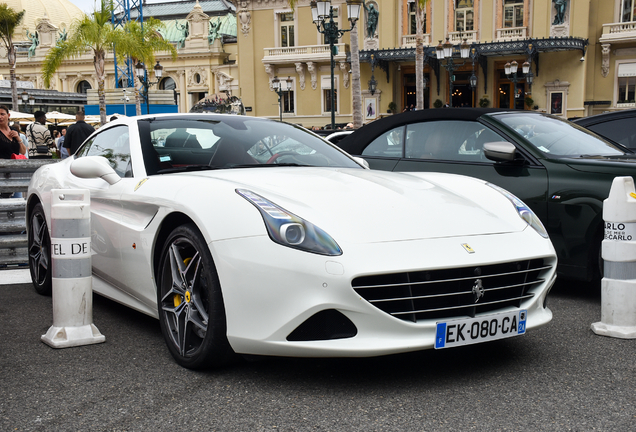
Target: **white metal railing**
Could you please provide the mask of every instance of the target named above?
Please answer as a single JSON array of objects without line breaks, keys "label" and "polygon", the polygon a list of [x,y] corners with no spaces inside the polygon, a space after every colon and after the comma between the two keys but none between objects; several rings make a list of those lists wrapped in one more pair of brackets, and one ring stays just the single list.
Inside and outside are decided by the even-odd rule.
[{"label": "white metal railing", "polygon": [[[325,44],[326,45],[311,45],[307,46],[285,47],[264,48],[264,57],[270,60],[286,60],[298,58],[307,58],[309,57],[326,58],[330,56],[329,45]],[[341,43],[337,45],[339,54],[345,54],[345,43]]]},{"label": "white metal railing", "polygon": [[[401,46],[404,47],[411,48],[415,47],[416,43],[416,35],[403,35],[402,37],[402,41]],[[424,34],[423,37],[423,44],[426,45],[430,45],[430,34]]]},{"label": "white metal railing", "polygon": [[469,42],[476,42],[477,40],[477,31],[466,31],[462,32],[450,32],[449,34],[450,42],[454,44],[460,43],[463,42],[464,37]]},{"label": "white metal railing", "polygon": [[497,29],[496,36],[497,40],[514,40],[525,39],[527,36],[527,27],[516,27],[514,28],[507,28]]}]

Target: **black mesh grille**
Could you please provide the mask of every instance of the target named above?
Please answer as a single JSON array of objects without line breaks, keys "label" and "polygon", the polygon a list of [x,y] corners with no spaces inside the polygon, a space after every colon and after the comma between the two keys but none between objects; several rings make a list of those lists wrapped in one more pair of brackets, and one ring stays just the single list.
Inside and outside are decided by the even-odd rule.
[{"label": "black mesh grille", "polygon": [[478,313],[493,311],[506,307],[520,307],[523,301],[533,297],[532,288],[544,282],[545,273],[552,268],[541,259],[529,260],[482,266],[379,275],[365,276],[354,279],[351,285],[358,294],[381,310],[403,320],[415,322],[426,319],[436,319],[463,316],[473,317]]}]

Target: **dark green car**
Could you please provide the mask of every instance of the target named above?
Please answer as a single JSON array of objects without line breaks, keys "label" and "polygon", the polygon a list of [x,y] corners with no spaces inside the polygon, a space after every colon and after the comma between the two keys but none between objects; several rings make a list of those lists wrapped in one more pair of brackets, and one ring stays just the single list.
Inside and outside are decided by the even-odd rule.
[{"label": "dark green car", "polygon": [[602,216],[603,200],[607,198],[614,176],[636,176],[636,155],[627,148],[605,141],[595,134],[572,123],[550,115],[527,111],[463,108],[454,108],[407,112],[369,123],[337,144],[352,155],[364,157],[372,169],[407,172],[414,171],[435,171],[473,176],[493,183],[507,189],[528,204],[545,225],[559,257],[558,273],[565,278],[590,281],[599,278],[602,273],[600,249],[604,231]]}]

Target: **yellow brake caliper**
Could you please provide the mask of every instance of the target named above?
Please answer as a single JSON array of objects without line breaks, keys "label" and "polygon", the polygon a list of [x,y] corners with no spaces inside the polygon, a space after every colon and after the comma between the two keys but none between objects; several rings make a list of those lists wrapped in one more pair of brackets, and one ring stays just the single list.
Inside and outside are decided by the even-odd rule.
[{"label": "yellow brake caliper", "polygon": [[[179,294],[174,293],[173,298],[173,303],[176,309],[183,301],[183,297]],[[186,298],[185,297],[186,302],[190,303],[190,292],[186,291],[185,296]],[[184,260],[184,264],[187,266],[189,262],[190,262],[192,258],[190,257],[185,259]]]}]

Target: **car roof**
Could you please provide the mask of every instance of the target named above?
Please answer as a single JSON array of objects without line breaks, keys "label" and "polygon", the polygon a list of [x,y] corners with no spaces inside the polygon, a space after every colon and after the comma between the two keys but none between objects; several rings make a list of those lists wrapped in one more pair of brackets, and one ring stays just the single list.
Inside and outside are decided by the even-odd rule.
[{"label": "car roof", "polygon": [[525,112],[519,110],[492,108],[441,108],[437,109],[432,109],[409,111],[382,118],[374,121],[364,126],[340,141],[337,145],[343,149],[353,154],[358,154],[363,148],[359,148],[369,143],[378,136],[387,131],[403,125],[425,121],[438,120],[453,120],[476,121],[481,115],[505,112]]},{"label": "car roof", "polygon": [[636,117],[636,109],[630,109],[628,110],[623,110],[604,113],[599,114],[591,116],[574,119],[571,121],[581,126],[588,126],[608,121],[620,119],[625,118]]}]

